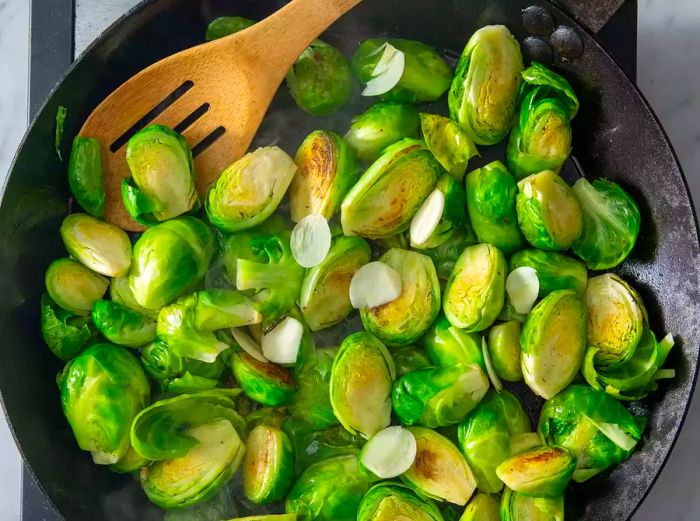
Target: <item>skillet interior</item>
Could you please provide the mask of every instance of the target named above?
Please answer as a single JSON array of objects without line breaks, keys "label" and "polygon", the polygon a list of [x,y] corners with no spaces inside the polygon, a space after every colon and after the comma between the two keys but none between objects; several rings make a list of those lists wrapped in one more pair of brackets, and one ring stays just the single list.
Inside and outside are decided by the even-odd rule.
[{"label": "skillet interior", "polygon": [[[90,110],[113,88],[146,65],[169,54],[201,42],[207,22],[216,16],[233,13],[260,19],[283,2],[256,2],[252,0],[161,0],[146,2],[113,27],[76,63],[39,114],[26,137],[11,172],[0,211],[0,295],[0,327],[5,341],[0,345],[0,388],[6,411],[22,451],[45,491],[67,520],[156,520],[163,514],[148,504],[133,479],[93,465],[89,455],[78,450],[62,415],[54,379],[61,366],[40,340],[38,321],[38,302],[43,289],[43,272],[52,259],[65,254],[56,229],[69,209],[69,194],[65,176],[66,164],[58,161],[53,150],[54,114],[59,104],[69,107],[66,136],[73,136]],[[628,519],[642,500],[664,463],[682,423],[695,378],[700,332],[695,319],[700,313],[698,236],[692,206],[676,159],[653,114],[634,87],[604,51],[580,28],[586,50],[582,59],[555,64],[570,79],[582,101],[582,110],[574,123],[574,152],[589,177],[604,175],[621,183],[641,205],[644,222],[639,244],[621,271],[643,294],[655,332],[677,334],[677,346],[670,359],[678,375],[640,407],[648,407],[651,415],[651,435],[646,434],[643,448],[610,475],[574,489],[567,503],[567,520]],[[475,29],[488,23],[506,23],[519,38],[526,36],[520,20],[520,9],[532,3],[521,0],[442,0],[440,9],[432,9],[423,0],[367,0],[332,28],[324,37],[350,55],[362,38],[384,34],[418,39],[445,50],[454,58]],[[253,145],[277,143],[291,153],[308,131],[322,127],[344,132],[349,116],[364,109],[357,97],[342,115],[313,120],[296,109],[286,90],[282,89]],[[225,511],[210,512],[214,521],[250,512],[248,505],[234,501],[235,486],[226,494]],[[480,163],[502,155],[502,149],[486,149]],[[572,21],[554,9],[558,22],[573,25]]]}]

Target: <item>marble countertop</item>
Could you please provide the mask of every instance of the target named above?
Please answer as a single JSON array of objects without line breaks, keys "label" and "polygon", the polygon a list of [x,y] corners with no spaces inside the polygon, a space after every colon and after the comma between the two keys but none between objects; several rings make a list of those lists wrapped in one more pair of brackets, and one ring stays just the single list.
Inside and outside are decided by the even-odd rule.
[{"label": "marble countertop", "polygon": [[[658,115],[676,149],[697,204],[700,200],[700,71],[697,66],[700,55],[700,2],[696,0],[640,0],[638,63],[638,83]],[[29,2],[25,0],[0,0],[0,73],[3,77],[0,87],[0,182],[4,179],[17,146],[27,126]],[[695,398],[677,445],[662,475],[634,521],[695,521],[700,518],[700,475],[697,471],[700,453],[697,438],[700,434],[700,399]],[[4,419],[0,419],[0,520],[19,520],[20,490],[20,458]],[[136,0],[103,0],[107,6],[104,20],[92,20],[89,27],[80,32],[84,35],[96,34]],[[78,50],[88,44],[91,37],[85,36],[75,44]],[[100,0],[77,0],[77,10],[87,3]]]}]

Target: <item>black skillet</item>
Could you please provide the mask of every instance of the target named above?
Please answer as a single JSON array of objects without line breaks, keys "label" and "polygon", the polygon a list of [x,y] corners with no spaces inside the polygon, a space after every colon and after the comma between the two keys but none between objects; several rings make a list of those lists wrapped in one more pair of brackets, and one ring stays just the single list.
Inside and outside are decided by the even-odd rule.
[{"label": "black skillet", "polygon": [[[236,14],[260,19],[285,2],[250,0],[153,0],[140,5],[106,31],[70,69],[28,130],[11,171],[0,210],[0,357],[0,386],[4,407],[19,446],[41,487],[67,520],[149,521],[162,519],[164,514],[147,502],[134,479],[94,465],[89,455],[78,450],[62,415],[54,379],[61,365],[43,344],[39,334],[38,311],[45,268],[52,259],[65,254],[57,232],[61,220],[70,210],[65,161],[60,163],[53,149],[54,117],[59,104],[69,107],[65,136],[72,137],[98,102],[115,87],[147,64],[202,41],[207,22],[219,15]],[[583,56],[572,60],[554,59],[554,66],[571,80],[582,101],[582,109],[574,124],[574,151],[587,177],[606,176],[624,185],[641,205],[644,221],[639,243],[620,271],[642,291],[654,331],[675,333],[678,344],[668,362],[677,369],[677,377],[635,409],[650,414],[650,427],[640,451],[610,474],[573,488],[567,499],[567,520],[607,521],[629,519],[641,503],[663,467],[683,422],[695,381],[700,340],[700,253],[696,220],[685,181],[663,130],[641,94],[591,36],[553,6],[538,0],[554,14],[556,23],[573,27],[583,40]],[[367,0],[331,28],[323,38],[351,54],[362,38],[386,34],[425,41],[455,58],[474,29],[490,23],[506,23],[521,41],[528,36],[520,11],[534,2],[525,0]],[[344,133],[349,116],[362,110],[358,96],[342,115],[314,120],[296,109],[285,88],[281,90],[253,145],[277,143],[292,153],[306,133],[321,126]],[[250,506],[241,501],[236,482],[223,493],[219,507],[195,519],[205,521],[256,513]],[[482,161],[502,155],[502,148],[485,149]],[[530,400],[531,411],[539,405]]]}]

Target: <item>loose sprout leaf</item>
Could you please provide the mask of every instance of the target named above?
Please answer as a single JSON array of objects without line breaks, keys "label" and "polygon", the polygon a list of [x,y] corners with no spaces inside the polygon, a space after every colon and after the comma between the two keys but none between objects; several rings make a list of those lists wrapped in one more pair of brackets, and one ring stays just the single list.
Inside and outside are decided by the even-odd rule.
[{"label": "loose sprout leaf", "polygon": [[413,465],[417,451],[417,444],[413,434],[400,426],[391,426],[375,434],[365,445],[360,454],[360,464],[381,479],[389,479],[394,478],[404,473]]},{"label": "loose sprout leaf", "polygon": [[397,85],[403,75],[405,64],[405,57],[404,53],[386,42],[382,56],[373,71],[372,78],[367,83],[365,88],[360,95],[365,96],[377,96],[385,93],[389,91]]},{"label": "loose sprout leaf", "polygon": [[353,277],[350,284],[350,300],[353,308],[357,309],[378,307],[398,299],[402,292],[402,282],[400,273],[383,262],[375,261],[365,265],[358,270]]},{"label": "loose sprout leaf", "polygon": [[487,371],[488,376],[495,389],[500,392],[503,388],[502,382],[494,369],[490,356],[487,343],[485,337],[482,337],[482,350],[483,356]]},{"label": "loose sprout leaf", "polygon": [[234,339],[243,350],[252,357],[257,360],[264,363],[268,363],[269,361],[263,354],[261,348],[249,334],[242,328],[232,328],[231,331]]},{"label": "loose sprout leaf", "polygon": [[526,315],[530,312],[538,297],[540,286],[537,272],[534,268],[526,266],[522,266],[515,269],[507,276],[505,288],[510,302],[517,313]]},{"label": "loose sprout leaf", "polygon": [[332,234],[328,222],[322,215],[316,214],[312,214],[303,218],[297,223],[292,232],[290,242],[291,251],[296,261],[304,268],[311,268],[321,263],[325,258],[330,250]]},{"label": "loose sprout leaf", "polygon": [[298,320],[290,316],[284,319],[270,331],[263,336],[261,343],[263,356],[268,360],[275,363],[284,364],[293,364],[296,362],[304,331],[303,326]]},{"label": "loose sprout leaf", "polygon": [[526,432],[510,436],[509,443],[509,447],[510,455],[512,456],[517,454],[537,447],[543,445],[537,433],[531,432]]},{"label": "loose sprout leaf", "polygon": [[663,379],[671,379],[675,378],[676,374],[676,373],[675,369],[661,369],[656,372],[655,375],[654,379],[656,380]]},{"label": "loose sprout leaf", "polygon": [[637,441],[626,433],[624,431],[620,426],[616,424],[596,421],[589,417],[586,418],[603,434],[620,448],[626,451],[632,450],[636,446]]},{"label": "loose sprout leaf", "polygon": [[415,246],[420,246],[426,243],[435,231],[439,224],[442,217],[445,205],[445,196],[441,190],[435,189],[419,208],[411,222],[410,229],[410,236],[411,244]]},{"label": "loose sprout leaf", "polygon": [[67,110],[65,106],[60,105],[57,109],[56,116],[56,124],[54,145],[55,147],[55,151],[60,161],[62,161],[61,144],[64,132],[65,118],[66,120]]}]

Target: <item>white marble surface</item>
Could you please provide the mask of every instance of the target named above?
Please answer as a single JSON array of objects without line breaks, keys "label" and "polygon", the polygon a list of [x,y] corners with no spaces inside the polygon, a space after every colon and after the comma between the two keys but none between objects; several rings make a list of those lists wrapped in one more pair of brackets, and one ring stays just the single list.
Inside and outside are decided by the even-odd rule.
[{"label": "white marble surface", "polygon": [[[639,85],[657,112],[676,149],[691,187],[696,194],[700,194],[700,3],[696,0],[640,0]],[[29,0],[0,0],[0,74],[4,78],[0,85],[0,180],[4,178],[17,145],[27,124],[26,107]],[[696,438],[700,433],[700,398],[693,403],[686,425],[668,465],[635,521],[697,521],[700,517],[700,474],[696,471],[700,461],[700,449]],[[18,454],[2,417],[0,426],[0,521],[19,519],[20,463]],[[80,50],[109,23],[137,0],[76,0],[79,11],[94,2],[101,1],[105,4],[104,19],[94,19],[79,31],[80,39],[75,44]]]}]

